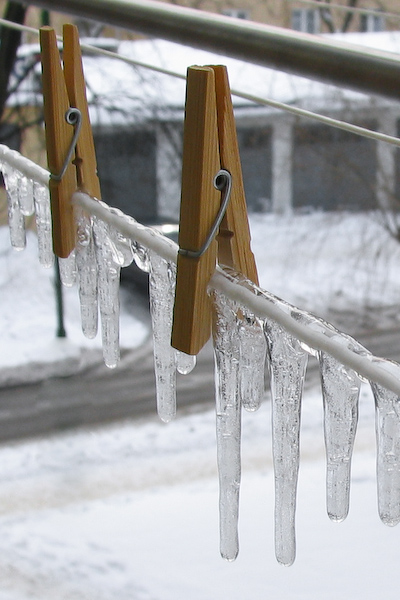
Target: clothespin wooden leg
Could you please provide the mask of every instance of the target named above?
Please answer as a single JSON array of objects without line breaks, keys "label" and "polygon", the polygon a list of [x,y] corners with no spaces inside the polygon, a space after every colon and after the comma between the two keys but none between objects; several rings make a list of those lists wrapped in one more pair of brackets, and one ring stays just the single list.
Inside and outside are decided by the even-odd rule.
[{"label": "clothespin wooden leg", "polygon": [[215,77],[219,148],[221,167],[231,173],[233,185],[229,203],[219,231],[218,240],[218,263],[231,267],[258,285],[258,277],[255,259],[250,246],[251,239],[247,211],[240,158],[236,130],[233,108],[227,70],[224,65],[212,66]]},{"label": "clothespin wooden leg", "polygon": [[63,28],[64,56],[64,75],[70,106],[79,109],[81,114],[81,128],[80,133],[75,150],[75,158],[74,163],[76,167],[78,188],[89,195],[97,199],[101,198],[100,186],[97,174],[97,163],[86,95],[86,87],[84,77],[79,39],[79,35],[77,27],[71,24],[65,24]]},{"label": "clothespin wooden leg", "polygon": [[[42,61],[44,112],[48,166],[51,174],[57,176],[61,172],[70,149],[74,134],[74,128],[66,122],[65,116],[70,107],[54,29],[44,26],[40,31],[40,40],[42,56]],[[56,255],[62,258],[67,258],[75,246],[75,226],[73,210],[70,200],[77,187],[75,168],[70,162],[61,180],[56,180],[51,175],[49,184],[52,214],[53,238],[53,248]]]},{"label": "clothespin wooden leg", "polygon": [[[195,251],[200,249],[208,235],[219,209],[221,195],[214,186],[213,180],[220,168],[217,133],[215,82],[214,71],[207,67],[191,67],[188,69],[183,149],[182,182],[179,243],[180,248]],[[172,339],[172,346],[188,354],[196,355],[211,336],[211,303],[207,293],[207,287],[216,265],[217,244],[214,239],[206,252],[198,260],[178,254],[177,276]]]}]

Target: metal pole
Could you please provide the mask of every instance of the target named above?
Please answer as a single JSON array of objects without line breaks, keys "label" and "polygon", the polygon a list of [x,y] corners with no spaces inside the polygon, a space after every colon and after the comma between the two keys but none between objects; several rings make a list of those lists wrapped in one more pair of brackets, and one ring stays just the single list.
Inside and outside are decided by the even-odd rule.
[{"label": "metal pole", "polygon": [[62,284],[60,274],[58,256],[55,257],[54,270],[55,279],[54,283],[56,299],[56,304],[57,326],[56,337],[62,338],[66,338],[66,332],[64,324],[64,312],[63,297]]},{"label": "metal pole", "polygon": [[364,92],[395,98],[399,98],[400,68],[400,57],[395,54],[366,48],[322,37],[210,13],[151,0],[31,0],[30,4],[99,21],[106,24],[204,49],[254,63]]}]

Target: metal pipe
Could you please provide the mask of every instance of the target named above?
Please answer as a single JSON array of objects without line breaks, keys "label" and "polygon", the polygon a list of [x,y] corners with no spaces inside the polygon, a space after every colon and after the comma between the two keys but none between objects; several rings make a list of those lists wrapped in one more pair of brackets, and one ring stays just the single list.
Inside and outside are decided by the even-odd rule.
[{"label": "metal pipe", "polygon": [[276,69],[368,93],[381,95],[392,98],[399,98],[400,78],[400,58],[397,54],[370,49],[323,37],[233,18],[151,0],[31,0],[30,4],[99,21],[106,24],[200,48]]}]

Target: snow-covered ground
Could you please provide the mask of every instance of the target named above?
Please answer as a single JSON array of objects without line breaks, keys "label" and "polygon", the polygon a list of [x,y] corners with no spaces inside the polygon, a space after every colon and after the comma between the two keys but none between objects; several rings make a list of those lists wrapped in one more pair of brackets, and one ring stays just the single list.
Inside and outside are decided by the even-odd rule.
[{"label": "snow-covered ground", "polygon": [[[371,394],[366,384],[362,391],[360,424],[353,466],[350,516],[341,524],[330,523],[324,507],[324,459],[320,390],[308,386],[304,398],[301,462],[297,518],[297,560],[288,570],[275,562],[273,544],[273,478],[271,462],[270,406],[267,400],[255,414],[245,413],[243,427],[243,474],[240,520],[240,555],[234,563],[223,562],[218,553],[218,498],[213,411],[178,411],[177,420],[165,426],[155,415],[149,419],[93,428],[0,446],[0,600],[185,600],[260,600],[265,599],[305,600],[397,598],[400,579],[398,560],[400,529],[386,527],[378,519],[376,498],[374,418]],[[373,216],[312,214],[299,217],[256,216],[251,221],[253,241],[262,286],[300,307],[341,322],[336,309],[352,313],[355,328],[365,318],[383,327],[395,324],[400,288],[400,247],[378,227]],[[6,381],[38,378],[53,372],[70,372],[99,357],[97,340],[89,345],[79,331],[76,289],[65,290],[67,340],[53,340],[56,326],[51,273],[38,266],[33,235],[24,254],[10,251],[6,230],[0,230],[0,362]],[[122,319],[122,346],[138,346],[147,336],[146,327],[136,319],[134,309],[126,305]]]}]

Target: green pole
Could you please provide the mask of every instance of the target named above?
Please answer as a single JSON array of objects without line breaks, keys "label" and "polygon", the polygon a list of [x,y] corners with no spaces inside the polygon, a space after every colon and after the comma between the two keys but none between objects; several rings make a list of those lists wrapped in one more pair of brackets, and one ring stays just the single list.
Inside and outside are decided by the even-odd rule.
[{"label": "green pole", "polygon": [[57,329],[56,336],[59,338],[63,338],[67,337],[66,332],[64,325],[64,312],[63,299],[62,286],[59,267],[59,261],[56,255],[54,264],[55,276],[55,282],[54,280],[56,299],[57,325]]},{"label": "green pole", "polygon": [[42,10],[41,13],[41,25],[44,26],[50,26],[50,14],[49,10]]}]

